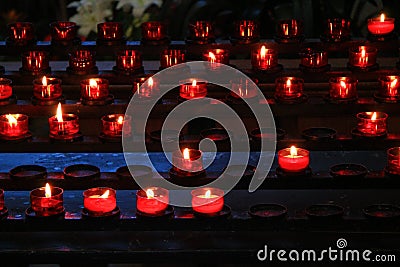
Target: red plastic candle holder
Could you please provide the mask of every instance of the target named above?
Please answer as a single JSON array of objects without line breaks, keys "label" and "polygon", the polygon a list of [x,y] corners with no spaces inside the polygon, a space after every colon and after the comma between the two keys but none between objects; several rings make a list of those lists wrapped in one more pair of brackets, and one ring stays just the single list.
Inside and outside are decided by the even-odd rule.
[{"label": "red plastic candle holder", "polygon": [[338,42],[350,39],[351,31],[351,23],[348,19],[340,18],[331,18],[326,21],[324,28],[322,39],[333,42]]},{"label": "red plastic candle holder", "polygon": [[127,135],[131,134],[131,118],[128,116],[124,114],[108,114],[110,115],[106,115],[101,118],[102,124],[102,131],[106,136],[115,137],[120,137],[124,134]]},{"label": "red plastic candle holder", "polygon": [[75,39],[77,34],[78,27],[75,22],[65,21],[57,21],[50,23],[50,32],[52,41],[71,41]]},{"label": "red plastic candle holder", "polygon": [[305,149],[293,147],[283,149],[279,151],[278,152],[278,164],[281,169],[286,172],[299,172],[304,170],[308,168],[309,164],[309,151]]},{"label": "red plastic candle holder", "polygon": [[354,78],[350,77],[331,77],[329,81],[329,95],[332,100],[341,100],[352,99],[357,98],[357,88],[358,80]]},{"label": "red plastic candle holder", "polygon": [[56,115],[49,118],[49,120],[50,136],[55,137],[63,137],[67,138],[72,136],[78,134],[79,130],[79,119],[77,115],[73,114],[64,114],[62,113],[61,104],[58,105],[58,106]]},{"label": "red plastic candle holder", "polygon": [[210,50],[209,50],[203,54],[203,60],[207,61],[211,63],[211,69],[217,69],[222,65],[220,64],[224,64],[228,65],[229,63],[229,51],[224,49],[212,49]]},{"label": "red plastic candle holder", "polygon": [[300,65],[305,67],[308,68],[322,68],[327,66],[328,64],[328,55],[326,51],[324,51],[317,49],[310,48],[306,48],[300,52]]},{"label": "red plastic candle holder", "polygon": [[378,136],[386,134],[387,130],[387,125],[386,121],[388,117],[387,113],[381,112],[361,112],[357,114],[357,129],[362,135],[367,136]]},{"label": "red plastic candle holder", "polygon": [[169,191],[166,189],[158,187],[151,187],[140,190],[138,190],[136,194],[136,206],[137,210],[143,213],[151,215],[156,215],[163,214],[167,208],[169,204]]},{"label": "red plastic candle holder", "polygon": [[35,37],[34,28],[33,24],[29,22],[16,22],[7,25],[8,31],[8,41],[20,45],[26,44],[30,42],[34,41]]},{"label": "red plastic candle holder", "polygon": [[82,99],[87,100],[103,100],[109,97],[109,93],[108,86],[109,88],[109,83],[107,79],[99,78],[92,78],[88,79],[85,79],[80,82],[81,94]]},{"label": "red plastic candle holder", "polygon": [[11,97],[13,92],[12,91],[12,82],[10,79],[4,78],[0,78],[0,101],[3,100],[5,100]]},{"label": "red plastic candle holder", "polygon": [[234,98],[243,99],[250,99],[256,97],[258,93],[258,89],[256,85],[254,83],[249,81],[248,79],[238,78],[239,79],[232,80],[231,83],[231,90],[230,95],[234,97]]},{"label": "red plastic candle holder", "polygon": [[393,18],[386,18],[384,14],[381,14],[379,17],[373,18],[368,19],[367,26],[369,33],[373,34],[374,35],[386,35],[392,33],[395,27],[395,19]]},{"label": "red plastic candle holder", "polygon": [[185,54],[186,54],[184,50],[176,49],[166,49],[162,51],[160,57],[160,67],[164,69],[178,64],[186,62],[186,58]]},{"label": "red plastic candle holder", "polygon": [[6,138],[13,137],[11,138],[20,137],[26,135],[28,132],[28,116],[23,114],[6,114],[0,116],[0,138]]},{"label": "red plastic candle holder", "polygon": [[189,39],[194,41],[195,42],[204,43],[215,40],[214,28],[213,30],[213,24],[209,21],[204,21],[198,20],[200,21],[196,21],[193,23],[189,24]]},{"label": "red plastic candle holder", "polygon": [[95,67],[96,69],[96,64],[95,57],[92,51],[88,50],[77,50],[69,54],[69,67],[72,71],[77,72],[81,72],[86,73],[92,71]]},{"label": "red plastic candle holder", "polygon": [[390,99],[399,97],[400,95],[400,76],[382,76],[378,78],[379,86],[379,95],[382,97]]},{"label": "red plastic candle holder", "polygon": [[241,20],[239,21],[235,21],[234,24],[234,30],[233,37],[238,40],[255,40],[259,39],[260,35],[259,30],[259,26],[257,22],[252,20]]},{"label": "red plastic candle holder", "polygon": [[174,151],[172,154],[172,161],[173,167],[176,171],[193,172],[199,172],[203,171],[202,151],[195,149],[190,149],[186,148],[182,151]]},{"label": "red plastic candle holder", "polygon": [[377,48],[370,46],[358,46],[360,47],[351,48],[349,51],[349,63],[351,67],[365,68],[370,67],[376,65],[377,53]]},{"label": "red plastic candle holder", "polygon": [[114,189],[106,187],[97,187],[88,189],[83,192],[84,203],[84,207],[87,211],[89,215],[94,216],[103,216],[109,214],[117,208],[116,201],[116,192]]},{"label": "red plastic candle holder", "polygon": [[152,98],[159,95],[159,84],[158,80],[150,76],[153,76],[151,75],[143,75],[145,76],[135,78],[133,84],[133,93],[138,95],[137,96],[143,99],[147,99]]},{"label": "red plastic candle holder", "polygon": [[47,52],[43,51],[29,51],[23,53],[21,58],[22,60],[22,70],[24,71],[36,73],[39,72],[45,72],[49,71],[50,67],[49,66],[49,57]]},{"label": "red plastic candle holder", "polygon": [[184,99],[191,99],[202,98],[206,97],[207,93],[207,82],[198,81],[194,79],[190,82],[186,83],[180,85],[180,97]]},{"label": "red plastic candle holder", "polygon": [[143,68],[142,61],[142,55],[140,51],[129,49],[125,49],[127,50],[122,50],[118,52],[117,51],[117,56],[116,65],[117,69],[130,72],[136,71]]},{"label": "red plastic candle holder", "polygon": [[33,90],[33,94],[36,99],[43,100],[52,100],[60,98],[62,96],[61,79],[50,77],[43,76],[42,78],[35,79],[33,82],[34,89]]},{"label": "red plastic candle holder", "polygon": [[[36,216],[43,217],[52,216],[61,214],[64,210],[63,203],[63,189],[58,187],[52,187],[47,184],[45,187],[37,188],[30,192],[30,201],[32,210],[34,211]],[[46,193],[46,187],[50,189]]]},{"label": "red plastic candle holder", "polygon": [[111,41],[115,40],[119,40],[123,39],[124,35],[123,30],[123,24],[119,22],[105,22],[97,24],[97,38],[101,40]]},{"label": "red plastic candle holder", "polygon": [[303,96],[303,91],[304,81],[302,78],[296,77],[280,77],[275,80],[275,95],[278,99],[287,100],[295,99],[299,98]]},{"label": "red plastic candle holder", "polygon": [[251,62],[253,69],[260,70],[269,70],[275,68],[278,64],[278,53],[273,49],[268,49],[264,46],[260,46],[262,47],[251,52]]},{"label": "red plastic candle holder", "polygon": [[192,208],[195,212],[203,214],[211,215],[216,214],[222,210],[224,205],[224,191],[217,188],[206,187],[202,188],[195,189],[191,191],[192,199]]},{"label": "red plastic candle holder", "polygon": [[167,31],[165,23],[156,21],[148,21],[150,22],[145,22],[141,24],[142,39],[150,41],[159,41],[167,38]]},{"label": "red plastic candle holder", "polygon": [[400,175],[400,147],[393,147],[387,150],[387,165],[386,169],[391,173],[396,175]]},{"label": "red plastic candle holder", "polygon": [[277,28],[277,37],[283,39],[292,39],[301,38],[303,35],[303,23],[301,20],[291,19],[289,20],[282,20],[278,21]]}]

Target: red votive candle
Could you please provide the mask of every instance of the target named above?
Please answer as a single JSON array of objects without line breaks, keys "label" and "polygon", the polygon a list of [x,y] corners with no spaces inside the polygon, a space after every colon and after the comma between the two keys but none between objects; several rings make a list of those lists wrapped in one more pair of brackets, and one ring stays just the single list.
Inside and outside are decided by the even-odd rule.
[{"label": "red votive candle", "polygon": [[110,115],[106,115],[101,118],[102,124],[102,132],[106,135],[108,136],[121,137],[123,133],[128,136],[131,132],[131,118],[128,116],[123,115],[125,114],[108,114]]},{"label": "red votive candle", "polygon": [[155,41],[161,40],[167,38],[167,31],[165,23],[156,21],[148,21],[150,22],[145,22],[141,24],[141,27],[142,37],[144,40]]},{"label": "red votive candle", "polygon": [[387,129],[387,125],[386,121],[388,116],[386,113],[382,112],[361,112],[357,114],[357,130],[366,136],[371,136],[382,135],[386,133]]},{"label": "red votive candle", "polygon": [[63,136],[67,137],[78,133],[79,131],[79,119],[77,115],[73,114],[63,114],[62,111],[61,103],[59,103],[57,108],[57,112],[55,116],[50,117],[49,120],[50,135],[53,136]]},{"label": "red votive candle", "polygon": [[150,187],[143,190],[138,190],[136,194],[136,206],[137,210],[143,213],[153,215],[162,214],[167,208],[169,204],[169,191],[166,189],[158,187]]},{"label": "red votive candle", "polygon": [[395,26],[394,24],[395,20],[394,18],[386,18],[384,14],[382,13],[379,17],[373,18],[368,19],[368,25],[367,23],[368,30],[371,34],[376,35],[385,35],[390,33],[394,30]]},{"label": "red votive candle", "polygon": [[33,92],[34,97],[41,100],[51,100],[59,98],[62,96],[61,81],[60,79],[56,78],[43,76],[42,78],[35,79],[33,82],[34,89]]},{"label": "red votive candle", "polygon": [[349,51],[349,63],[351,66],[363,68],[372,66],[376,64],[377,54],[377,48],[370,46],[358,46],[360,47],[351,48]]},{"label": "red votive candle", "polygon": [[319,68],[324,67],[328,65],[328,56],[326,51],[322,51],[317,49],[310,48],[306,48],[300,52],[300,60],[301,58],[300,64],[305,67],[310,68]]},{"label": "red votive candle", "polygon": [[95,216],[99,216],[106,215],[110,213],[117,207],[116,202],[116,192],[114,189],[106,187],[97,187],[88,189],[83,192],[84,203],[84,207],[90,215]]},{"label": "red votive candle", "polygon": [[294,77],[280,77],[275,80],[275,94],[277,98],[289,100],[290,99],[296,99],[302,96],[303,94],[303,89],[304,81],[302,78]]},{"label": "red votive candle", "polygon": [[357,98],[357,83],[358,83],[357,79],[349,77],[331,77],[329,81],[329,94],[331,99],[336,100],[348,99]]},{"label": "red votive candle", "polygon": [[349,39],[350,38],[351,30],[351,23],[348,19],[340,18],[332,18],[327,20],[324,29],[324,35],[328,40],[337,42],[343,40]]},{"label": "red votive candle", "polygon": [[266,70],[271,69],[277,66],[278,64],[278,54],[275,50],[271,49],[267,49],[264,45],[260,48],[251,52],[251,62],[253,69],[262,70]]},{"label": "red votive candle", "polygon": [[379,86],[379,95],[383,97],[390,98],[395,98],[399,96],[400,90],[399,91],[400,83],[400,76],[382,76],[378,78]]},{"label": "red votive candle", "polygon": [[12,95],[12,85],[11,87],[12,82],[10,79],[4,78],[0,78],[0,100],[4,100],[10,98]]},{"label": "red votive candle", "polygon": [[231,89],[232,89],[230,93],[233,97],[237,98],[246,99],[252,98],[257,96],[257,91],[258,93],[257,86],[253,83],[248,80],[249,79],[238,78],[231,81]]},{"label": "red votive candle", "polygon": [[105,99],[109,96],[109,92],[108,87],[109,87],[109,83],[107,79],[99,78],[91,78],[89,79],[85,79],[80,82],[81,92],[82,99],[89,100],[101,100]]},{"label": "red votive candle", "polygon": [[202,41],[206,41],[215,38],[213,26],[211,22],[209,21],[204,21],[198,20],[200,21],[196,21],[193,23],[189,24],[189,29],[190,39],[195,40]]},{"label": "red votive candle", "polygon": [[1,115],[0,117],[0,138],[2,137],[1,136],[6,137],[17,137],[22,136],[28,133],[28,117],[27,115],[19,114],[7,114],[5,115]]},{"label": "red votive candle", "polygon": [[243,40],[256,39],[260,37],[258,23],[252,20],[241,20],[239,21],[235,21],[234,24],[234,31],[233,36],[234,38]]},{"label": "red votive candle", "polygon": [[77,50],[69,54],[69,66],[73,71],[84,72],[92,70],[96,65],[96,63],[94,55],[90,50]]},{"label": "red votive candle", "polygon": [[203,170],[202,156],[202,152],[200,150],[194,149],[190,149],[186,148],[182,151],[176,151],[172,153],[172,161],[173,167],[174,169],[179,171],[194,172],[198,172]]},{"label": "red votive candle", "polygon": [[134,71],[139,69],[142,68],[142,56],[140,51],[129,49],[125,49],[127,50],[122,50],[118,52],[117,51],[117,56],[116,65],[118,69],[126,71]]},{"label": "red votive candle", "polygon": [[191,99],[202,98],[206,97],[207,93],[207,82],[200,82],[195,79],[194,78],[191,82],[182,84],[180,86],[180,97],[184,99]]},{"label": "red votive candle", "polygon": [[47,182],[45,187],[37,188],[30,192],[30,201],[32,210],[35,212],[36,216],[44,217],[48,216],[57,215],[63,212],[64,209],[63,204],[63,189],[58,187],[51,187]]},{"label": "red votive candle", "polygon": [[291,19],[289,20],[282,20],[278,21],[277,28],[277,36],[280,38],[286,39],[297,38],[301,37],[303,34],[303,23],[301,20]]},{"label": "red votive candle", "polygon": [[400,175],[400,147],[393,147],[387,150],[387,170],[391,173],[395,174]]},{"label": "red votive candle", "polygon": [[192,209],[196,212],[209,215],[215,214],[219,212],[223,209],[224,203],[224,191],[217,188],[206,187],[202,188],[195,189],[191,191],[192,199]]},{"label": "red votive candle", "polygon": [[186,61],[185,56],[185,52],[184,50],[176,49],[166,49],[162,51],[160,57],[160,64],[161,68],[167,68],[178,64],[183,63]]},{"label": "red votive candle", "polygon": [[151,98],[158,95],[159,93],[159,83],[157,79],[151,77],[151,75],[143,75],[145,76],[135,78],[134,82],[133,83],[133,93],[136,93],[139,97],[144,99],[149,98]]},{"label": "red votive candle", "polygon": [[76,37],[77,33],[78,27],[75,22],[65,21],[58,21],[50,23],[50,32],[52,40],[59,41],[69,41],[73,40]]},{"label": "red votive candle", "polygon": [[35,36],[34,35],[34,27],[32,23],[28,22],[16,22],[7,25],[8,31],[8,39],[13,42],[18,43],[16,44],[21,43],[21,44],[34,40]]},{"label": "red votive candle", "polygon": [[299,148],[294,147],[296,146],[291,146],[290,148],[286,148],[279,151],[278,154],[278,162],[279,166],[283,171],[290,172],[297,172],[302,171],[308,168],[309,164],[309,151],[305,149]]},{"label": "red votive candle", "polygon": [[217,69],[222,65],[220,64],[224,64],[228,65],[229,63],[229,51],[224,49],[212,49],[210,50],[209,50],[203,54],[203,60],[207,61],[211,63],[211,69]]},{"label": "red votive candle", "polygon": [[105,22],[97,24],[97,38],[101,40],[111,41],[112,40],[118,40],[122,39],[124,35],[123,31],[123,27],[122,23],[118,22]]},{"label": "red votive candle", "polygon": [[21,58],[22,60],[22,68],[24,71],[35,72],[39,72],[44,71],[49,69],[49,60],[48,53],[44,51],[29,51],[23,53]]}]

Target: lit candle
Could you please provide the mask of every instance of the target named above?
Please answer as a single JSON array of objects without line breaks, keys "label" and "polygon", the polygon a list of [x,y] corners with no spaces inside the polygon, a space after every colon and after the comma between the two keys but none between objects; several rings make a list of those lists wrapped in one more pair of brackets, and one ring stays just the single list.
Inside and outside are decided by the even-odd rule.
[{"label": "lit candle", "polygon": [[191,99],[202,98],[206,97],[207,93],[207,82],[199,82],[194,79],[191,83],[187,83],[183,84],[180,85],[180,97],[184,99]]},{"label": "lit candle", "polygon": [[390,33],[394,30],[395,26],[394,24],[395,20],[394,18],[385,18],[385,15],[382,13],[379,17],[375,18],[372,18],[368,19],[368,30],[371,34],[376,35],[385,35]]},{"label": "lit candle", "polygon": [[242,20],[238,21],[234,21],[234,32],[233,37],[240,40],[246,40],[257,39],[259,38],[259,34],[258,23],[252,20]]},{"label": "lit candle", "polygon": [[51,78],[53,77],[48,78],[44,76],[40,79],[40,78],[36,79],[33,81],[34,89],[33,93],[35,98],[37,99],[46,100],[50,100],[59,98],[62,96],[61,81],[60,79],[56,78]]},{"label": "lit candle", "polygon": [[142,77],[135,78],[133,85],[133,93],[137,94],[139,98],[146,99],[152,98],[158,96],[160,92],[159,89],[159,84],[158,80],[148,75],[146,75]]},{"label": "lit candle", "polygon": [[303,94],[303,89],[304,81],[302,78],[294,77],[280,77],[275,80],[275,96],[279,99],[287,100],[300,98]]},{"label": "lit candle", "polygon": [[330,98],[336,100],[347,99],[356,98],[357,96],[357,91],[356,89],[358,81],[356,79],[349,77],[331,77],[329,81],[329,92]]},{"label": "lit candle", "polygon": [[61,103],[59,103],[57,109],[56,115],[49,118],[50,137],[51,136],[70,136],[78,133],[79,131],[79,125],[78,116],[77,116],[73,114],[63,114],[62,111]]},{"label": "lit candle", "polygon": [[178,64],[183,63],[186,61],[185,56],[185,52],[184,50],[176,49],[165,49],[163,50],[162,50],[160,58],[160,67],[163,68],[167,68]]},{"label": "lit candle", "polygon": [[249,99],[257,96],[258,89],[257,86],[248,79],[246,79],[239,78],[231,81],[231,96],[235,97],[236,98]]},{"label": "lit candle", "polygon": [[378,78],[379,84],[379,95],[383,97],[390,98],[394,98],[398,97],[400,92],[399,89],[400,85],[399,81],[400,77],[398,76],[382,76]]},{"label": "lit candle", "polygon": [[400,147],[393,147],[387,150],[387,169],[390,173],[398,175],[400,175]]},{"label": "lit candle", "polygon": [[142,68],[142,56],[140,51],[136,50],[129,49],[125,49],[125,50],[118,51],[117,54],[116,65],[117,69],[127,71],[135,71]]},{"label": "lit candle", "polygon": [[266,70],[271,69],[277,66],[278,64],[278,55],[276,51],[272,49],[267,49],[264,44],[261,48],[256,50],[252,52],[251,57],[251,62],[253,69],[262,70]]},{"label": "lit candle", "polygon": [[51,187],[47,182],[45,187],[35,189],[30,192],[30,199],[31,207],[37,216],[48,216],[57,215],[64,211],[63,202],[63,189],[58,187]]},{"label": "lit candle", "polygon": [[386,133],[387,129],[386,121],[388,116],[386,113],[380,112],[361,112],[357,114],[357,130],[366,136],[372,136],[381,135]]},{"label": "lit candle", "polygon": [[209,51],[203,54],[203,59],[211,63],[211,67],[212,69],[216,69],[220,67],[220,64],[229,64],[229,52],[228,50],[220,49],[212,49],[214,50],[209,50]]},{"label": "lit candle", "polygon": [[108,80],[101,78],[89,78],[91,79],[86,79],[81,81],[80,83],[81,91],[81,95],[83,99],[88,100],[102,100],[108,97],[109,97],[109,93],[108,88],[109,84]]},{"label": "lit candle", "polygon": [[121,137],[123,133],[128,136],[131,132],[131,121],[130,117],[123,114],[109,114],[111,115],[106,115],[101,118],[102,124],[102,131],[106,136],[110,136]]},{"label": "lit candle", "polygon": [[318,49],[310,48],[306,48],[300,52],[300,59],[301,57],[300,65],[309,68],[320,68],[328,65],[328,56],[326,51],[322,51]]},{"label": "lit candle", "polygon": [[43,51],[28,51],[23,53],[21,57],[22,63],[22,70],[30,72],[41,72],[49,70],[49,57],[47,52]]},{"label": "lit candle", "polygon": [[285,171],[290,172],[298,172],[306,169],[309,165],[309,151],[305,149],[299,148],[294,147],[296,146],[291,146],[290,148],[286,148],[279,151],[278,154],[278,163],[280,168]]},{"label": "lit candle", "polygon": [[136,206],[137,210],[141,212],[146,214],[153,215],[162,214],[167,208],[169,204],[169,193],[166,189],[158,187],[150,187],[143,190],[138,190],[136,194]]},{"label": "lit candle", "polygon": [[0,100],[4,100],[10,98],[12,95],[12,85],[11,87],[12,82],[10,79],[4,78],[0,78]]},{"label": "lit candle", "polygon": [[377,48],[369,46],[358,46],[360,47],[351,48],[349,51],[349,63],[351,66],[363,68],[372,66],[376,64],[377,52]]},{"label": "lit candle", "polygon": [[302,21],[294,19],[289,19],[291,20],[282,20],[278,21],[277,32],[277,36],[284,39],[297,38],[301,37],[303,33],[303,25]]},{"label": "lit candle", "polygon": [[211,215],[219,212],[223,209],[224,203],[224,194],[223,190],[216,188],[199,188],[191,191],[192,199],[192,207],[194,211],[203,214]]},{"label": "lit candle", "polygon": [[28,116],[21,114],[8,114],[4,115],[0,115],[0,139],[2,137],[1,136],[8,137],[16,137],[23,136],[28,133]]},{"label": "lit candle", "polygon": [[192,149],[185,148],[183,151],[184,152],[178,151],[173,152],[172,157],[172,163],[174,168],[179,171],[194,172],[199,172],[203,170],[202,157],[202,153],[200,150]]},{"label": "lit candle", "polygon": [[105,187],[96,187],[98,188],[93,188],[83,191],[84,203],[84,207],[88,212],[90,214],[95,216],[99,216],[108,214],[113,211],[117,207],[116,202],[116,192],[114,189]]}]

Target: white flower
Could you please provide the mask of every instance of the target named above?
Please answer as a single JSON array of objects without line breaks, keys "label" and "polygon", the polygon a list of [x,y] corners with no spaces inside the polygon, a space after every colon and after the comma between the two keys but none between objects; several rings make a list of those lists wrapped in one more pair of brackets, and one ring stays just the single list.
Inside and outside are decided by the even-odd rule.
[{"label": "white flower", "polygon": [[117,3],[116,9],[118,10],[124,7],[124,6],[128,6],[133,7],[133,11],[132,11],[135,18],[137,17],[141,17],[146,9],[153,4],[154,4],[160,7],[162,3],[162,0],[117,0],[118,4]]}]

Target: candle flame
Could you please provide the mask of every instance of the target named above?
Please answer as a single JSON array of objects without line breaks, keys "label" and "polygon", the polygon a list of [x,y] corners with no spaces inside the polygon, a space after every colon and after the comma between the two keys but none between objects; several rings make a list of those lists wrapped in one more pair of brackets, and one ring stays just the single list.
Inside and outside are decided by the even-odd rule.
[{"label": "candle flame", "polygon": [[205,193],[204,197],[207,198],[211,198],[211,191],[209,190],[208,189]]},{"label": "candle flame", "polygon": [[147,189],[146,192],[147,198],[154,198],[155,195],[153,190],[151,189]]},{"label": "candle flame", "polygon": [[13,114],[15,115],[11,114],[7,114],[6,117],[10,126],[11,127],[16,126],[18,122],[17,121],[17,115]]},{"label": "candle flame", "polygon": [[49,183],[46,183],[45,188],[45,197],[47,198],[51,197],[51,189]]},{"label": "candle flame", "polygon": [[153,87],[154,82],[152,77],[151,76],[148,80],[148,86]]},{"label": "candle flame", "polygon": [[266,47],[263,45],[260,50],[260,55],[261,57],[265,57],[266,55]]},{"label": "candle flame", "polygon": [[290,156],[295,157],[293,156],[297,156],[297,148],[295,146],[291,146],[290,149]]},{"label": "candle flame", "polygon": [[392,88],[396,86],[398,81],[396,77],[391,83],[390,86]]},{"label": "candle flame", "polygon": [[209,55],[210,62],[215,62],[216,60],[216,56],[213,54],[215,53],[209,52],[208,57]]},{"label": "candle flame", "polygon": [[89,86],[92,87],[97,87],[98,84],[97,83],[95,79],[89,79]]},{"label": "candle flame", "polygon": [[364,46],[362,46],[361,49],[361,57],[364,58],[365,58],[366,54],[366,51]]},{"label": "candle flame", "polygon": [[47,80],[46,76],[43,76],[42,80],[42,84],[43,86],[47,86],[48,84],[47,85]]},{"label": "candle flame", "polygon": [[108,198],[109,196],[109,190],[107,190],[98,198]]},{"label": "candle flame", "polygon": [[291,81],[289,78],[286,82],[286,86],[289,87],[291,86]]},{"label": "candle flame", "polygon": [[346,88],[346,83],[344,81],[340,81],[340,85],[342,88]]},{"label": "candle flame", "polygon": [[196,86],[197,85],[197,81],[195,80],[192,81],[192,86]]},{"label": "candle flame", "polygon": [[383,12],[380,16],[380,22],[384,22],[385,20],[385,15]]},{"label": "candle flame", "polygon": [[59,103],[57,108],[56,117],[57,121],[59,122],[63,122],[63,118],[62,114],[61,103]]},{"label": "candle flame", "polygon": [[190,155],[189,150],[188,148],[185,148],[183,152],[183,156],[185,160],[189,160],[190,159]]},{"label": "candle flame", "polygon": [[119,116],[117,122],[119,124],[123,124],[124,117],[123,116]]},{"label": "candle flame", "polygon": [[377,116],[376,112],[374,112],[371,117],[371,121],[375,121],[377,117]]}]

